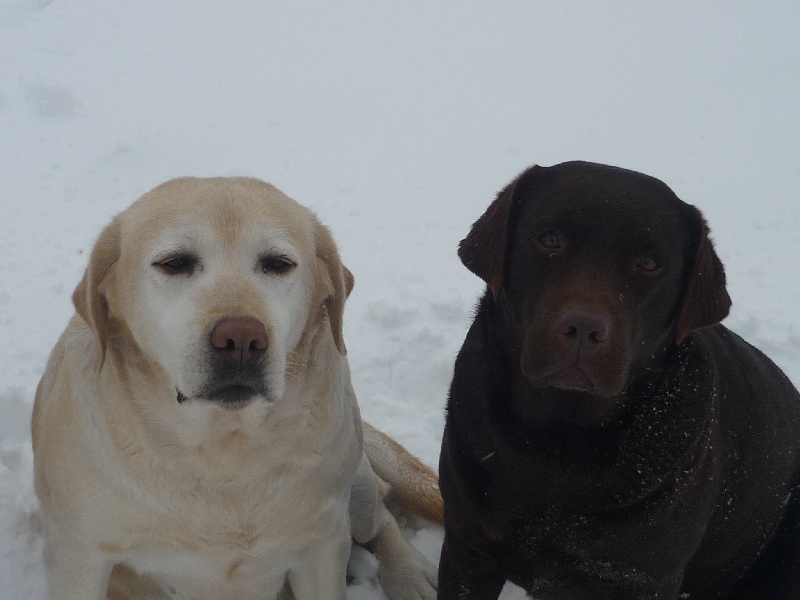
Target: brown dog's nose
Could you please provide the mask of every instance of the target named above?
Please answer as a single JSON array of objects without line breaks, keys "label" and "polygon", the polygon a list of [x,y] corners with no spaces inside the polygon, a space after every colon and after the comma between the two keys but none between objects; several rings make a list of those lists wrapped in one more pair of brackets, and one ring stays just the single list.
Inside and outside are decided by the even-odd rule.
[{"label": "brown dog's nose", "polygon": [[581,308],[572,308],[563,313],[555,326],[558,337],[568,345],[574,345],[582,349],[587,350],[608,341],[611,326],[610,319],[606,316],[593,311]]},{"label": "brown dog's nose", "polygon": [[238,359],[245,360],[259,357],[264,353],[268,345],[268,337],[266,329],[263,324],[252,318],[226,318],[219,321],[214,327],[211,333],[211,343],[213,348],[234,360]]}]

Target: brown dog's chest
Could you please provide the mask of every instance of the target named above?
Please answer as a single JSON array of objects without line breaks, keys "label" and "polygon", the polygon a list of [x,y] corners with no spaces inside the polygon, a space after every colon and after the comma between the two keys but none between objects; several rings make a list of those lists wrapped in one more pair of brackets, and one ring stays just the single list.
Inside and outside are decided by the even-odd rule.
[{"label": "brown dog's chest", "polygon": [[[637,407],[617,425],[587,435],[557,428],[526,429],[515,419],[480,419],[471,427],[467,442],[472,450],[472,466],[464,469],[482,476],[469,478],[474,486],[471,496],[474,533],[492,545],[508,566],[509,577],[530,591],[557,589],[557,581],[585,577],[612,582],[634,582],[645,573],[656,571],[660,561],[672,561],[664,552],[665,541],[680,547],[701,533],[692,526],[677,530],[674,523],[699,523],[710,519],[716,493],[698,482],[714,479],[717,464],[713,430],[713,404],[684,402],[673,379],[688,381],[710,399],[716,393],[705,369],[693,369],[690,378],[682,365],[696,363],[694,351],[688,347],[670,377],[655,377],[641,398],[631,398]],[[642,540],[652,540],[643,552],[630,550]]]},{"label": "brown dog's chest", "polygon": [[648,588],[648,573],[658,572],[658,565],[678,560],[670,554],[672,549],[695,543],[702,528],[685,525],[707,521],[716,507],[702,496],[710,491],[697,485],[695,481],[709,479],[715,464],[705,457],[693,466],[660,475],[661,481],[653,480],[652,485],[657,486],[643,497],[637,497],[642,491],[639,483],[632,483],[623,477],[605,482],[578,482],[572,475],[537,474],[509,468],[504,475],[491,480],[485,491],[481,522],[484,539],[488,539],[505,568],[508,578],[531,593],[557,594],[561,584],[583,578],[619,585]]}]

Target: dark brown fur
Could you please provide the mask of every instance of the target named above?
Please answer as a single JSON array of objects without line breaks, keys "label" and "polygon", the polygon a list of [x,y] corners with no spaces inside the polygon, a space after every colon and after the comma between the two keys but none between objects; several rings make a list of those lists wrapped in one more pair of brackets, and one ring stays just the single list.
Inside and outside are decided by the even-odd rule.
[{"label": "dark brown fur", "polygon": [[440,460],[440,483],[445,503],[445,538],[439,572],[440,600],[496,598],[507,578],[540,600],[663,599],[792,600],[800,597],[800,499],[794,492],[800,481],[800,394],[768,358],[720,324],[730,308],[723,267],[712,246],[705,221],[697,209],[679,200],[664,183],[640,173],[575,161],[548,168],[532,167],[504,189],[462,242],[458,253],[465,265],[488,284],[456,363]]}]

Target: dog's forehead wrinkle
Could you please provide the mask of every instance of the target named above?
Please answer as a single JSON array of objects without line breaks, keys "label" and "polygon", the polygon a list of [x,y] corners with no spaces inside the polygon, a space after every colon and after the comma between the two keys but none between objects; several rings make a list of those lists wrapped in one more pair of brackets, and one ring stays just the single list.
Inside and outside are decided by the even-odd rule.
[{"label": "dog's forehead wrinkle", "polygon": [[587,190],[594,190],[599,193],[612,191],[621,194],[647,193],[652,195],[669,196],[675,197],[674,193],[667,184],[655,177],[635,171],[618,167],[594,163],[578,161],[573,161],[546,168],[554,175],[551,186],[580,186]]},{"label": "dog's forehead wrinkle", "polygon": [[142,233],[163,231],[170,228],[179,229],[195,224],[195,229],[201,224],[208,226],[227,238],[236,237],[247,229],[277,228],[302,237],[314,237],[309,225],[315,218],[310,211],[265,182],[243,178],[180,178],[166,183],[146,194],[123,213],[124,219],[128,226]]},{"label": "dog's forehead wrinkle", "polygon": [[665,208],[675,211],[687,207],[686,203],[679,199],[667,185],[657,179],[628,171],[621,170],[615,173],[604,172],[591,174],[580,174],[575,176],[557,177],[537,191],[532,191],[535,197],[535,203],[548,206],[548,210],[555,210],[565,207],[571,207],[579,213],[592,213],[605,210],[623,210],[627,212],[645,206],[656,213]]},{"label": "dog's forehead wrinkle", "polygon": [[178,253],[183,252],[192,253],[205,246],[208,246],[211,239],[201,228],[190,227],[188,223],[181,226],[174,226],[163,231],[154,238],[151,245],[153,258],[164,256],[171,253]]}]

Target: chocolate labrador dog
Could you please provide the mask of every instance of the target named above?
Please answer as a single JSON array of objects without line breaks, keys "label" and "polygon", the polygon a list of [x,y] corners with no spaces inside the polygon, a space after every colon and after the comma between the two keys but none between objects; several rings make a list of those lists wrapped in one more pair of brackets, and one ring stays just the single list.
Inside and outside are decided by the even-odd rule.
[{"label": "chocolate labrador dog", "polygon": [[722,264],[714,252],[703,216],[657,179],[628,170],[582,162],[570,162],[547,168],[533,166],[502,190],[459,247],[462,262],[488,284],[455,365],[440,461],[440,484],[445,502],[445,536],[439,572],[439,600],[496,598],[507,579],[540,600],[665,599],[791,600],[800,597],[800,395],[785,375],[766,356],[720,324],[730,307]]}]

